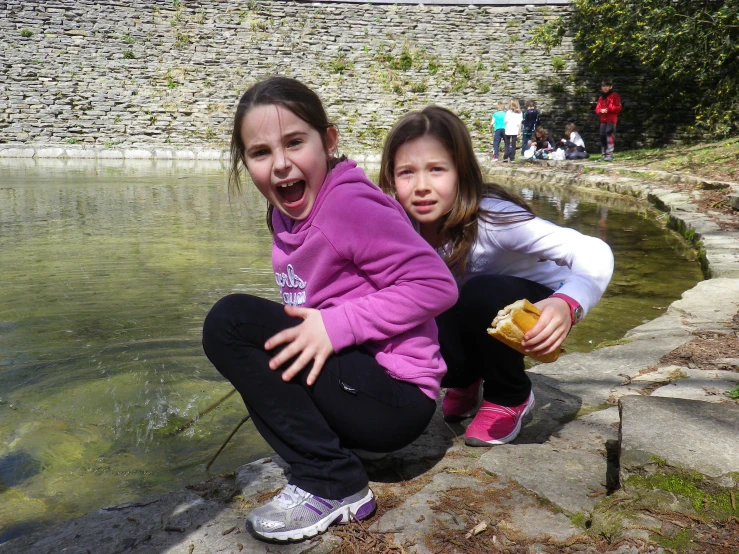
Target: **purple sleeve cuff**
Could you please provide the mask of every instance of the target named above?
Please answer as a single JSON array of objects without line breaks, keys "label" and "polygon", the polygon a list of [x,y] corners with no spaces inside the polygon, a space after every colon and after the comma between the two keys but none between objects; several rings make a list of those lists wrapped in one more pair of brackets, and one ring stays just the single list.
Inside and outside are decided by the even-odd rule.
[{"label": "purple sleeve cuff", "polygon": [[356,339],[353,334],[344,306],[341,305],[321,310],[322,319],[335,353],[336,353],[349,346],[356,344]]}]

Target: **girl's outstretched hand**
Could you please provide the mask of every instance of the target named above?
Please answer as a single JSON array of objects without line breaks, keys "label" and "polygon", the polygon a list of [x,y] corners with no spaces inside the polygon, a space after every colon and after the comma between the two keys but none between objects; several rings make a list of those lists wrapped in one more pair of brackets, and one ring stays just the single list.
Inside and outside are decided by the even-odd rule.
[{"label": "girl's outstretched hand", "polygon": [[265,344],[265,349],[270,350],[282,344],[288,344],[283,350],[270,360],[269,365],[270,369],[275,370],[293,357],[298,356],[296,360],[283,372],[282,377],[283,381],[289,381],[297,374],[313,359],[313,365],[307,378],[307,385],[312,385],[316,380],[328,358],[333,354],[334,350],[324,324],[320,311],[315,309],[285,306],[285,312],[292,317],[299,317],[304,319],[303,323],[284,330],[271,337]]},{"label": "girl's outstretched hand", "polygon": [[545,299],[534,304],[542,311],[537,323],[530,331],[525,334],[521,343],[524,349],[538,355],[544,355],[555,351],[562,343],[566,337],[571,327],[571,317],[569,305],[563,299],[554,297]]}]

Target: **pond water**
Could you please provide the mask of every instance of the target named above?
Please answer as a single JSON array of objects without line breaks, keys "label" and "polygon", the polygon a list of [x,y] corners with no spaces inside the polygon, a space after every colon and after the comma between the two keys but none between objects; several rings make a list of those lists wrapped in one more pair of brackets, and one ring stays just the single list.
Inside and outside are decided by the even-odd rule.
[{"label": "pond water", "polygon": [[[202,354],[200,335],[204,315],[219,298],[231,292],[247,292],[278,300],[270,262],[270,235],[264,223],[265,201],[249,186],[243,198],[228,201],[225,168],[219,163],[110,161],[0,160],[0,542],[30,531],[102,507],[177,488],[208,477],[204,467],[246,411],[236,394],[180,435],[172,431],[231,390]],[[607,197],[596,201],[569,193],[546,191],[530,184],[518,187],[543,217],[605,239],[616,253],[616,274],[602,302],[572,334],[565,344],[569,351],[587,351],[603,341],[618,339],[629,329],[654,317],[701,278],[700,269],[680,241],[631,203]],[[210,469],[210,475],[233,470],[239,465],[271,453],[249,423],[238,432]]]}]

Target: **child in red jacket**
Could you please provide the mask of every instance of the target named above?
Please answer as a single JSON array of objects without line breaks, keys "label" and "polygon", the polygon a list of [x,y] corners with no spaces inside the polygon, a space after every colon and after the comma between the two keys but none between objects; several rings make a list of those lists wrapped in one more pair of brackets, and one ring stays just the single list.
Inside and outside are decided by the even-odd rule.
[{"label": "child in red jacket", "polygon": [[602,93],[598,100],[595,111],[600,117],[601,122],[600,127],[600,136],[602,157],[602,161],[613,161],[613,156],[616,127],[618,116],[622,109],[621,101],[619,96],[616,92],[612,90],[613,84],[610,79],[606,79],[601,82],[601,87]]}]

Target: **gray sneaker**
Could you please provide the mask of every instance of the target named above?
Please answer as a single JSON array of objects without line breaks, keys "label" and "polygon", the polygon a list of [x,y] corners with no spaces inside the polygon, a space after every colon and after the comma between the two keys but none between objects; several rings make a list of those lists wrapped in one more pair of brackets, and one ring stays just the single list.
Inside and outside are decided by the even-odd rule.
[{"label": "gray sneaker", "polygon": [[251,511],[247,518],[246,527],[255,537],[273,541],[297,541],[312,537],[325,531],[333,523],[345,524],[354,519],[361,520],[366,518],[375,510],[376,504],[372,491],[367,487],[355,494],[338,500],[325,499],[307,492],[294,485],[288,485],[275,497],[267,503]]}]

